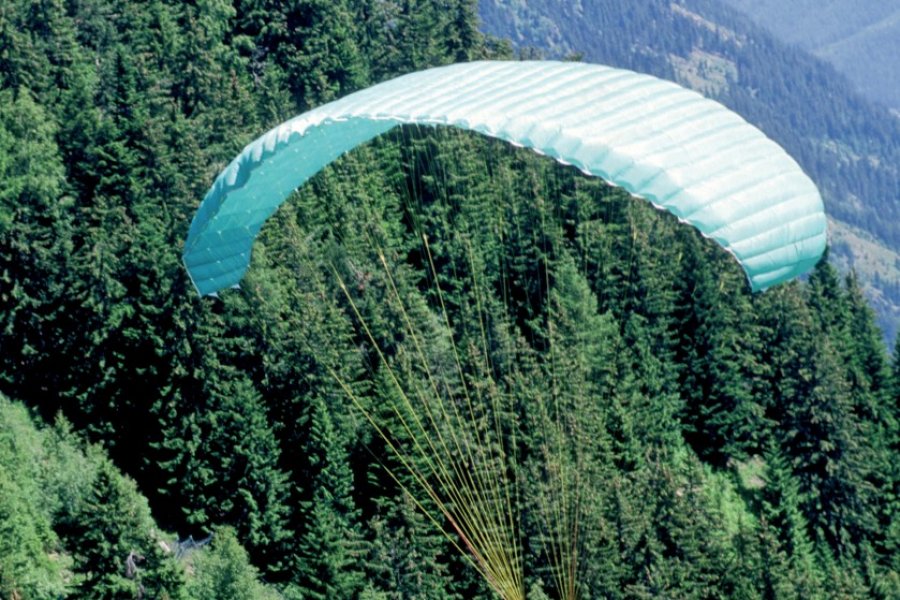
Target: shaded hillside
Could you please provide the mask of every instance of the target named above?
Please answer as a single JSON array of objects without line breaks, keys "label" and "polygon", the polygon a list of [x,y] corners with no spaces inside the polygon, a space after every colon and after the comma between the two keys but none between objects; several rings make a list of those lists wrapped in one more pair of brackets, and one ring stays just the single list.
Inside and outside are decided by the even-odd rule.
[{"label": "shaded hillside", "polygon": [[[241,288],[198,299],[179,260],[188,222],[215,175],[250,140],[286,117],[396,74],[454,61],[511,57],[507,47],[479,36],[472,0],[305,0],[289,3],[229,1],[16,0],[0,11],[0,393],[20,400],[36,418],[51,423],[61,412],[74,433],[37,433],[21,406],[0,429],[0,584],[6,597],[49,581],[43,598],[131,599],[168,596],[175,600],[243,597],[225,584],[243,582],[244,597],[265,597],[265,588],[290,599],[451,600],[492,598],[447,527],[416,477],[437,478],[433,446],[407,424],[444,400],[466,418],[476,442],[441,448],[519,492],[491,499],[508,511],[521,545],[520,598],[558,597],[558,561],[546,541],[558,533],[577,538],[579,590],[587,598],[890,598],[900,586],[899,364],[891,365],[856,278],[843,278],[823,260],[808,278],[753,295],[733,257],[674,218],[570,167],[499,141],[446,129],[401,128],[355,150],[311,179],[265,224]],[[183,536],[213,537],[210,554],[196,554],[195,579],[165,552],[155,525]],[[556,522],[559,473],[575,487],[578,537]],[[44,449],[62,439],[77,457],[58,462]],[[497,447],[511,448],[509,461],[479,460]],[[431,454],[393,452],[420,442]]]},{"label": "shaded hillside", "polygon": [[833,0],[829,2],[810,0],[724,0],[774,33],[779,39],[796,44],[831,63],[870,99],[900,111],[900,0],[882,0],[863,2],[852,0]]},{"label": "shaded hillside", "polygon": [[[884,109],[869,104],[854,92],[851,84],[827,65],[799,49],[779,42],[738,12],[710,0],[644,0],[626,5],[608,0],[521,3],[503,0],[484,0],[479,5],[485,31],[509,38],[520,47],[542,48],[550,57],[581,53],[585,59],[654,74],[694,88],[736,110],[785,147],[820,186],[830,217],[866,231],[890,253],[900,251],[900,122]],[[889,286],[900,279],[899,270],[867,271],[865,263],[852,260],[858,250],[848,246],[851,251],[842,254],[845,263],[858,268],[865,284],[884,299],[879,315],[890,339],[898,327],[896,316],[900,300]]]}]

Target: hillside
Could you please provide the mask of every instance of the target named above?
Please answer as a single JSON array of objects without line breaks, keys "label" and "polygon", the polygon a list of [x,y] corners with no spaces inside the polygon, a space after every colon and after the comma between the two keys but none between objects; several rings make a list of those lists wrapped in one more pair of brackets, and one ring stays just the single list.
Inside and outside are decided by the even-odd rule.
[{"label": "hillside", "polygon": [[[503,0],[483,0],[479,5],[484,31],[510,39],[521,48],[539,48],[548,56],[584,55],[584,59],[654,74],[694,88],[732,108],[785,147],[820,186],[831,219],[867,232],[872,242],[882,246],[880,252],[900,259],[900,123],[885,109],[870,104],[853,91],[853,86],[826,64],[799,49],[779,41],[737,11],[712,0],[686,0],[679,2],[652,0],[630,3],[623,14],[618,3],[607,0],[520,3]],[[900,272],[855,259],[865,251],[850,244],[835,249],[835,257],[858,272],[870,298],[877,299],[879,321],[891,341],[897,333],[900,299],[895,290]]]},{"label": "hillside", "polygon": [[[199,600],[278,596],[293,600],[486,600],[497,597],[467,539],[453,533],[454,514],[473,522],[472,535],[505,570],[505,599],[674,598],[895,598],[900,585],[900,361],[891,361],[858,282],[821,260],[808,276],[753,295],[732,256],[675,218],[581,171],[495,139],[441,127],[401,127],[350,152],[308,181],[263,226],[242,284],[213,298],[198,298],[180,260],[189,223],[212,180],[244,146],[278,122],[378,81],[430,66],[482,58],[513,59],[509,44],[479,35],[473,0],[247,1],[15,0],[0,10],[0,394],[19,402],[0,401],[0,595],[5,597]],[[700,62],[689,74],[710,86],[733,88],[728,64]],[[177,539],[212,540],[184,561],[172,549]],[[447,497],[428,493],[441,480],[462,513],[440,512]],[[712,26],[682,6],[669,21]],[[640,41],[638,14],[615,25]],[[866,231],[846,228],[846,239],[869,241]],[[644,39],[632,61],[652,55]],[[687,38],[681,56],[689,60],[695,45]]]},{"label": "hillside", "polygon": [[851,0],[834,0],[827,2],[804,0],[779,1],[775,0],[724,0],[771,31],[780,39],[800,46],[833,65],[870,99],[900,111],[900,69],[897,58],[900,54],[900,0],[885,0],[862,2]]},{"label": "hillside", "polygon": [[258,580],[258,574],[229,529],[223,528],[211,538],[197,542],[161,532],[151,516],[146,498],[137,491],[135,483],[113,466],[101,448],[86,444],[62,418],[52,427],[40,426],[24,407],[0,395],[0,597],[5,599],[54,600],[67,597],[88,598],[134,598],[147,597],[192,600],[227,598],[234,600],[273,600],[280,597]]}]

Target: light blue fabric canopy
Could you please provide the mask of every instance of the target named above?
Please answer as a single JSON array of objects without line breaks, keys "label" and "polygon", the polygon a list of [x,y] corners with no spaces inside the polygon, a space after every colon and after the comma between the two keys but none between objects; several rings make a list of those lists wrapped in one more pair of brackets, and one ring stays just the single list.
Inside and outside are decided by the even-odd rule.
[{"label": "light blue fabric canopy", "polygon": [[720,104],[670,82],[625,70],[583,63],[486,61],[451,65],[405,75],[358,92],[305,113],[278,126],[247,146],[218,177],[202,202],[189,230],[183,260],[201,296],[238,284],[249,264],[252,243],[264,222],[290,193],[342,154],[400,124],[443,125],[470,130],[530,148],[621,187],[690,224],[733,254],[743,267],[754,290],[761,290],[807,271],[820,257],[826,244],[826,220],[820,196],[814,184],[786,152],[757,129]]}]

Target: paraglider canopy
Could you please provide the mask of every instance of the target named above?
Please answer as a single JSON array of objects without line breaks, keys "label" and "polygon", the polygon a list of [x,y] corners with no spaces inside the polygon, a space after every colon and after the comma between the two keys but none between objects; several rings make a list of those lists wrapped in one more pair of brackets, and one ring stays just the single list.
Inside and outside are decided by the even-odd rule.
[{"label": "paraglider canopy", "polygon": [[203,296],[237,284],[247,269],[253,240],[264,222],[288,195],[333,160],[363,143],[401,124],[442,125],[471,130],[529,148],[624,188],[691,225],[733,254],[744,270],[753,290],[762,290],[803,273],[816,263],[826,246],[826,221],[821,198],[814,184],[787,153],[757,129],[720,104],[670,82],[634,72],[597,65],[564,62],[502,62],[484,61],[446,66],[413,73],[368,88],[287,120],[247,146],[217,178],[191,224],[183,259],[197,291]]}]

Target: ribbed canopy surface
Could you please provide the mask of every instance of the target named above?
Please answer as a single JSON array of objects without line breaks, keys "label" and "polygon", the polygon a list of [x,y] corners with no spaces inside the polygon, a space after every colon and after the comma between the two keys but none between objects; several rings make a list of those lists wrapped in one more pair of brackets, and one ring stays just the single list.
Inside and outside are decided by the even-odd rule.
[{"label": "ribbed canopy surface", "polygon": [[366,89],[300,115],[280,125],[247,146],[217,178],[191,224],[183,260],[200,294],[209,294],[237,284],[248,267],[252,242],[264,222],[288,195],[333,160],[362,143],[401,124],[445,125],[466,129],[528,147],[622,187],[693,226],[731,252],[742,265],[754,290],[761,290],[805,272],[820,258],[826,243],[826,221],[821,199],[814,184],[783,149],[728,108],[673,83],[625,70],[583,63],[486,61],[451,65],[410,74]]}]

